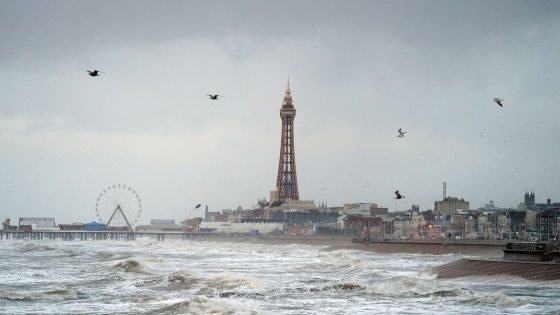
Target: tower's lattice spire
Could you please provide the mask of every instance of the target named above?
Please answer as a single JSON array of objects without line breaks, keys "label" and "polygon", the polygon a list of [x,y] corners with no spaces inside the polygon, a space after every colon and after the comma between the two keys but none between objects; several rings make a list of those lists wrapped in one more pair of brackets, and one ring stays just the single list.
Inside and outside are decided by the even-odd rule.
[{"label": "tower's lattice spire", "polygon": [[282,106],[280,110],[280,115],[282,122],[282,129],[280,155],[277,182],[276,186],[278,190],[278,199],[282,201],[295,200],[299,200],[299,194],[297,182],[297,178],[295,158],[294,133],[294,121],[296,113],[292,98],[289,79],[288,81]]}]

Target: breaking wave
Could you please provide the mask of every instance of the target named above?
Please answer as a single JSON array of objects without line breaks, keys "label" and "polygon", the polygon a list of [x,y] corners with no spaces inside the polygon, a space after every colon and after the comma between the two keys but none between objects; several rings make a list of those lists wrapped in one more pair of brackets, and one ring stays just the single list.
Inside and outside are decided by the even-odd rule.
[{"label": "breaking wave", "polygon": [[416,296],[427,295],[442,290],[436,285],[434,285],[435,275],[422,274],[422,277],[419,273],[418,277],[404,276],[395,277],[376,281],[372,284],[367,286],[366,292],[372,294],[392,296]]},{"label": "breaking wave", "polygon": [[149,281],[153,284],[163,286],[170,289],[185,288],[191,288],[198,287],[222,290],[222,289],[229,290],[242,286],[247,285],[250,283],[247,279],[226,275],[204,276],[188,271],[177,271],[168,274],[161,278]]},{"label": "breaking wave", "polygon": [[337,283],[339,284],[330,285],[319,288],[313,288],[308,291],[314,292],[325,291],[334,291],[345,292],[352,291],[363,290],[366,288],[358,284],[350,283]]},{"label": "breaking wave", "polygon": [[144,265],[140,260],[132,258],[130,258],[123,261],[121,261],[112,266],[111,269],[127,272],[143,272],[144,270]]}]

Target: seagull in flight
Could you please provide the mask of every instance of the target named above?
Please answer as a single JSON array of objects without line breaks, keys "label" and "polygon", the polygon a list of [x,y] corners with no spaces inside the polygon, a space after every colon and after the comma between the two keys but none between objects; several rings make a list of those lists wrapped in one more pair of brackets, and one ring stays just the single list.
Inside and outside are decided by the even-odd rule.
[{"label": "seagull in flight", "polygon": [[396,192],[395,190],[395,195],[396,195],[394,199],[401,199],[405,198],[405,196],[400,194],[398,190]]},{"label": "seagull in flight", "polygon": [[494,99],[493,101],[497,103],[500,107],[503,107],[502,101],[504,100],[499,98],[494,98]]},{"label": "seagull in flight", "polygon": [[283,203],[283,201],[281,201],[277,200],[277,201],[272,202],[269,207],[278,207],[282,205]]},{"label": "seagull in flight", "polygon": [[97,70],[87,70],[88,74],[93,77],[99,76],[99,73],[103,73],[101,71]]},{"label": "seagull in flight", "polygon": [[214,94],[207,94],[209,97],[209,99],[214,100],[218,100],[218,97],[222,95]]},{"label": "seagull in flight", "polygon": [[402,131],[402,128],[399,128],[398,131],[399,135],[398,133],[397,137],[405,137],[405,134],[408,132]]}]

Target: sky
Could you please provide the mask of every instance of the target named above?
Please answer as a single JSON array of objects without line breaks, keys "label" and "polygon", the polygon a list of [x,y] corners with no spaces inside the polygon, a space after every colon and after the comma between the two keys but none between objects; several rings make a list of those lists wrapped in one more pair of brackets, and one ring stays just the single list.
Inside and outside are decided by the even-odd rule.
[{"label": "sky", "polygon": [[[447,195],[466,199],[473,210],[492,200],[500,207],[517,207],[525,192],[534,190],[537,202],[560,201],[560,155],[558,118],[560,113],[560,2],[554,1],[124,1],[0,1],[0,217],[54,217],[58,223],[90,222],[112,210],[96,207],[97,200],[111,197],[102,191],[116,183],[132,187],[141,200],[140,225],[152,219],[182,219],[201,214],[204,207],[191,211],[199,202],[213,211],[252,207],[275,187],[279,155],[281,121],[279,115],[288,77],[297,114],[295,121],[295,148],[300,198],[334,206],[357,202],[373,202],[397,212],[418,204],[422,210],[433,209],[434,201],[442,199],[442,182],[447,182]],[[86,70],[102,70],[100,77],[88,77]],[[217,101],[208,100],[208,93],[224,95]],[[407,131],[406,138],[396,138],[399,127]],[[394,200],[395,189],[404,194],[406,199]],[[494,97],[503,99],[503,108],[493,102]]]}]

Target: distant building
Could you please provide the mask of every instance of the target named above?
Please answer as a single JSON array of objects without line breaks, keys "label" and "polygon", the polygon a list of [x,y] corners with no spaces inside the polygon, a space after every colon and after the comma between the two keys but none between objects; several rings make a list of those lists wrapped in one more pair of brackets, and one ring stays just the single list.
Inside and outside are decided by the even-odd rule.
[{"label": "distant building", "polygon": [[382,218],[376,217],[365,216],[357,215],[344,215],[340,217],[339,224],[344,232],[345,235],[363,237],[367,239],[376,239],[383,238],[386,232],[384,223]]},{"label": "distant building", "polygon": [[173,225],[175,224],[175,220],[173,219],[151,219],[150,222],[151,225]]},{"label": "distant building", "polygon": [[358,216],[369,217],[371,214],[371,205],[373,204],[367,203],[351,203],[349,204],[344,204],[344,214],[346,214],[349,216]]},{"label": "distant building", "polygon": [[388,208],[380,208],[377,204],[373,203],[350,203],[344,205],[343,213],[349,215],[360,215],[365,217],[386,216],[388,213]]},{"label": "distant building", "polygon": [[83,230],[90,231],[102,231],[106,230],[106,225],[102,223],[99,223],[94,221],[94,222],[87,223],[83,225]]},{"label": "distant building", "polygon": [[490,200],[489,203],[485,204],[485,206],[477,209],[478,211],[486,213],[493,212],[509,210],[507,209],[509,208],[497,207],[495,204],[493,200]]},{"label": "distant building", "polygon": [[139,232],[152,232],[171,231],[175,231],[177,232],[182,230],[181,225],[175,223],[175,219],[150,219],[150,225],[140,225],[135,227],[135,230]]},{"label": "distant building", "polygon": [[285,228],[285,224],[284,222],[269,220],[262,220],[258,221],[250,221],[238,223],[228,222],[201,222],[199,228],[201,232],[221,233],[228,234],[254,234],[283,233]]},{"label": "distant building", "polygon": [[436,201],[435,203],[434,212],[438,215],[451,215],[456,214],[461,211],[466,212],[470,209],[469,206],[469,202],[463,199],[459,199],[455,197],[447,197],[442,201]]},{"label": "distant building", "polygon": [[422,214],[418,212],[414,211],[410,211],[396,217],[392,222],[393,225],[392,230],[394,238],[409,238],[413,239],[426,237],[428,234],[427,227],[427,223]]},{"label": "distant building", "polygon": [[558,202],[552,202],[550,198],[546,199],[546,203],[536,203],[535,193],[533,192],[530,193],[526,192],[524,196],[524,202],[518,206],[518,209],[521,208],[525,207],[530,210],[538,210],[536,211],[545,210],[559,208],[560,208],[560,203]]},{"label": "distant building", "polygon": [[537,223],[538,235],[539,241],[550,241],[559,239],[559,226],[560,209],[550,209],[539,212],[537,216]]},{"label": "distant building", "polygon": [[524,198],[524,202],[528,207],[536,205],[535,204],[535,195],[533,191],[531,193],[527,192],[525,193]]},{"label": "distant building", "polygon": [[330,212],[320,212],[317,210],[304,211],[290,210],[286,210],[282,211],[276,211],[272,213],[270,219],[276,221],[283,221],[287,223],[288,230],[299,229],[303,228],[306,229],[313,228],[313,226],[322,225],[326,225],[330,224],[334,227],[336,225],[338,213]]},{"label": "distant building", "polygon": [[221,222],[228,221],[229,219],[230,213],[232,213],[232,210],[228,209],[222,210],[221,212],[217,211],[216,212],[212,211],[208,211],[208,206],[206,206],[204,216],[204,221],[209,222]]},{"label": "distant building", "polygon": [[19,218],[19,229],[24,230],[45,230],[43,231],[59,230],[55,223],[55,219],[53,218],[28,217]]}]

